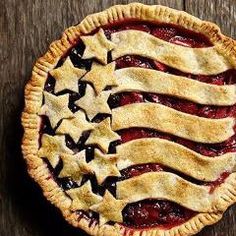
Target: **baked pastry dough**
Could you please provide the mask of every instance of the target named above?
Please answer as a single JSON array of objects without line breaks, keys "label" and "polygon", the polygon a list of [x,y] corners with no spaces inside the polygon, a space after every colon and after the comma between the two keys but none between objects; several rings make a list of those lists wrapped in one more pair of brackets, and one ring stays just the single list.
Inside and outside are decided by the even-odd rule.
[{"label": "baked pastry dough", "polygon": [[82,36],[81,39],[86,46],[85,51],[83,55],[83,59],[94,58],[95,58],[102,63],[105,64],[107,63],[107,52],[113,49],[115,45],[115,44],[108,40],[107,39],[102,28],[93,36]]},{"label": "baked pastry dough", "polygon": [[67,118],[72,118],[74,115],[71,111],[67,106],[67,105],[69,101],[69,95],[67,94],[59,96],[56,96],[51,94],[47,92],[44,92],[44,96],[45,104],[42,106],[40,111],[39,114],[43,115],[47,115],[50,121],[52,127],[55,128],[60,120]]},{"label": "baked pastry dough", "polygon": [[123,209],[127,203],[126,201],[120,200],[115,199],[109,191],[106,191],[103,198],[102,202],[99,203],[90,207],[90,209],[100,214],[100,219],[101,225],[102,225],[111,220],[114,220],[114,218],[116,222],[122,222],[123,218],[121,213]]},{"label": "baked pastry dough", "polygon": [[94,128],[94,124],[87,121],[85,115],[83,111],[80,110],[75,113],[74,112],[74,117],[70,119],[63,119],[61,123],[57,129],[56,128],[56,133],[59,134],[69,134],[76,144],[78,142],[83,132],[91,130],[95,129]]},{"label": "baked pastry dough", "polygon": [[107,153],[108,151],[109,146],[111,142],[115,141],[120,139],[120,136],[111,129],[110,120],[110,118],[107,118],[95,126],[94,130],[92,130],[89,137],[86,141],[87,146],[88,145],[91,144],[98,145],[101,149],[102,150]]},{"label": "baked pastry dough", "polygon": [[113,62],[104,66],[97,63],[95,63],[92,65],[92,69],[80,80],[82,81],[86,81],[92,84],[95,89],[96,93],[98,94],[108,86],[115,86],[117,85],[116,78],[114,74],[115,67],[115,63]]},{"label": "baked pastry dough", "polygon": [[72,203],[70,207],[71,210],[89,210],[90,207],[95,204],[99,203],[102,199],[103,198],[97,195],[92,192],[91,182],[89,181],[87,181],[84,185],[78,188],[71,189],[67,191],[67,194],[71,197],[72,201]]},{"label": "baked pastry dough", "polygon": [[99,185],[101,185],[108,176],[120,176],[120,173],[116,166],[117,162],[117,158],[116,156],[111,154],[109,155],[103,155],[100,151],[96,150],[95,151],[94,159],[88,164],[90,169],[94,172]]},{"label": "baked pastry dough", "polygon": [[97,114],[102,113],[110,114],[112,112],[111,111],[107,103],[108,97],[109,97],[111,92],[109,91],[104,91],[97,95],[96,94],[92,87],[89,85],[87,85],[86,90],[85,96],[84,96],[74,103],[78,106],[83,109],[86,113],[89,119],[92,120]]},{"label": "baked pastry dough", "polygon": [[62,66],[56,69],[50,71],[50,74],[56,79],[55,88],[55,93],[57,93],[67,89],[76,92],[78,92],[78,81],[86,72],[86,70],[77,68],[75,68],[69,57],[65,60],[65,61]]},{"label": "baked pastry dough", "polygon": [[41,139],[42,144],[39,150],[38,151],[38,156],[40,157],[47,158],[51,165],[54,167],[57,165],[60,159],[61,158],[59,158],[62,153],[73,154],[73,151],[66,146],[65,143],[65,136],[52,136],[45,134],[44,133]]},{"label": "baked pastry dough", "polygon": [[[157,198],[170,200],[176,202],[181,205],[192,210],[200,212],[212,212],[212,206],[214,203],[214,195],[210,194],[210,190],[208,186],[199,186],[191,183],[174,174],[166,172],[149,172],[133,178],[118,182],[117,185],[117,198],[123,200],[130,202],[136,202],[145,199],[149,198],[153,199]],[[129,193],[132,192],[132,194]]]},{"label": "baked pastry dough", "polygon": [[116,70],[115,73],[117,80],[117,87],[112,88],[112,93],[126,92],[135,91],[140,91],[152,93],[156,93],[170,95],[183,99],[189,100],[200,104],[211,105],[217,105],[222,106],[231,105],[235,104],[236,100],[236,89],[235,85],[226,85],[220,86],[216,85],[208,84],[187,78],[182,76],[178,76],[170,74],[155,70],[133,67],[118,70]]},{"label": "baked pastry dough", "polygon": [[209,119],[188,114],[173,109],[160,104],[146,103],[136,103],[116,108],[112,110],[112,130],[119,130],[134,127],[143,127],[157,130],[168,133],[197,142],[210,143],[217,143],[222,142],[226,140],[231,137],[234,133],[233,129],[235,122],[234,118],[213,119]]},{"label": "baked pastry dough", "polygon": [[232,68],[232,67],[228,60],[218,53],[217,49],[215,47],[201,48],[188,48],[170,43],[166,42],[151,35],[145,32],[134,30],[126,30],[112,34],[111,39],[116,45],[112,53],[112,58],[115,59],[125,55],[138,55],[157,60],[169,66],[191,74],[203,74],[205,75],[218,74]]},{"label": "baked pastry dough", "polygon": [[170,167],[187,175],[202,181],[213,181],[217,180],[222,173],[226,171],[233,172],[236,170],[236,153],[228,153],[217,157],[211,158],[204,156],[185,147],[176,143],[167,140],[156,138],[144,138],[135,140],[134,140],[118,146],[117,148],[118,168],[123,169],[133,165],[141,164],[146,163],[158,163],[164,166]]}]

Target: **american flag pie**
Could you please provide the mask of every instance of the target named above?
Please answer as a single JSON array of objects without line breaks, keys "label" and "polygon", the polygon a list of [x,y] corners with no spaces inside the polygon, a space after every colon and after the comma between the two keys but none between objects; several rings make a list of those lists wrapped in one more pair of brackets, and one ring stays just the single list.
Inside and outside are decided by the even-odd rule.
[{"label": "american flag pie", "polygon": [[162,6],[150,6],[135,3],[127,5],[120,5],[87,17],[78,25],[68,28],[63,34],[61,39],[52,43],[47,53],[37,61],[33,69],[32,77],[25,89],[25,108],[22,115],[22,123],[24,127],[24,137],[22,143],[22,150],[28,165],[28,171],[39,184],[48,200],[58,207],[67,221],[76,227],[82,228],[91,235],[112,236],[184,236],[196,234],[205,226],[219,221],[226,209],[236,201],[236,137],[235,133],[236,101],[236,64],[235,41],[222,35],[218,27],[212,23],[206,22],[182,12]]}]

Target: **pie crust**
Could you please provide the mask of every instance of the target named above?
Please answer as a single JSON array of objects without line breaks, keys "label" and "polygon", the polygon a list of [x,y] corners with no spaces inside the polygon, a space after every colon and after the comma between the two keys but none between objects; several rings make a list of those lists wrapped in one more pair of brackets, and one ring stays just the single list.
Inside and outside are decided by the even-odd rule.
[{"label": "pie crust", "polygon": [[196,179],[204,181],[215,181],[224,171],[233,172],[236,170],[236,161],[234,153],[229,153],[219,156],[212,158],[202,155],[183,146],[173,142],[167,140],[156,138],[149,138],[147,139],[141,139],[133,140],[129,142],[122,144],[117,147],[116,155],[118,160],[117,164],[119,170],[124,169],[133,165],[147,163],[158,163],[165,166],[170,167],[187,175]]},{"label": "pie crust", "polygon": [[[170,95],[188,100],[199,104],[212,105],[217,105],[221,106],[225,105],[231,105],[235,104],[236,100],[235,90],[236,86],[234,85],[229,85],[219,86],[211,84],[202,83],[198,81],[192,80],[187,79],[186,77],[168,74],[163,72],[151,69],[132,67],[127,68],[116,70],[115,73],[117,80],[117,86],[112,88],[112,93],[124,92],[131,91],[138,91],[154,93]],[[183,90],[182,88],[186,88]]]},{"label": "pie crust", "polygon": [[[134,127],[141,127],[155,129],[160,131],[165,132],[190,140],[198,142],[207,143],[219,143],[224,141],[231,137],[234,133],[233,129],[235,122],[234,118],[229,117],[221,119],[209,119],[201,117],[197,117],[189,114],[186,114],[168,107],[161,104],[149,103],[135,103],[113,109],[112,116],[112,126],[111,124],[113,130],[119,130]],[[161,122],[164,120],[166,122]]]},{"label": "pie crust", "polygon": [[[112,34],[111,39],[117,45],[112,52],[112,58],[115,59],[125,55],[138,55],[160,61],[164,64],[188,73],[208,75],[209,74],[217,74],[227,70],[232,67],[227,60],[221,55],[217,51],[216,47],[200,48],[186,48],[183,52],[182,46],[176,45],[157,38],[156,37],[145,32],[140,32],[136,30],[127,30]],[[209,58],[215,58],[211,61],[207,60]],[[190,57],[192,60],[188,61]]]},{"label": "pie crust", "polygon": [[[131,179],[121,181],[118,185],[117,193],[123,200],[116,199],[107,191],[102,199],[91,191],[91,185],[89,181],[80,188],[68,190],[66,194],[51,177],[51,173],[42,158],[46,152],[53,167],[59,162],[59,154],[64,153],[62,160],[66,163],[62,175],[66,176],[70,163],[75,162],[81,173],[94,172],[100,183],[106,178],[96,171],[101,166],[108,171],[104,174],[118,176],[119,172],[115,164],[119,164],[117,155],[95,153],[102,156],[98,159],[94,159],[92,164],[88,165],[83,161],[78,164],[72,151],[63,144],[64,135],[56,136],[52,140],[48,134],[43,135],[42,142],[49,142],[55,149],[39,147],[40,114],[47,114],[53,126],[60,120],[63,112],[63,117],[72,118],[76,126],[75,114],[66,109],[61,112],[59,100],[69,100],[67,95],[54,96],[46,92],[43,93],[44,85],[49,73],[56,75],[59,79],[61,75],[60,68],[53,70],[58,62],[76,43],[80,36],[90,33],[101,26],[122,20],[133,19],[175,24],[192,31],[204,34],[215,47],[204,49],[197,49],[187,48],[182,54],[183,58],[175,65],[174,61],[175,54],[178,50],[178,46],[164,42],[144,33],[141,33],[153,51],[153,40],[165,50],[170,50],[169,55],[173,55],[169,61],[162,55],[151,54],[148,48],[140,50],[139,46],[139,36],[135,42],[135,47],[126,47],[127,34],[131,34],[130,38],[135,36],[136,32],[132,30],[115,33],[110,43],[103,37],[101,29],[97,36],[82,36],[82,40],[88,45],[84,58],[96,57],[102,64],[106,64],[106,58],[98,54],[92,43],[94,40],[102,45],[104,54],[114,48],[114,44],[120,43],[119,50],[114,49],[111,57],[116,58],[125,54],[127,49],[134,53],[148,53],[144,56],[157,57],[168,65],[181,67],[183,71],[206,74],[211,73],[217,73],[236,66],[235,41],[222,35],[219,28],[214,24],[200,20],[184,12],[161,6],[149,6],[137,3],[126,5],[117,5],[99,13],[87,16],[80,24],[66,29],[61,39],[52,43],[47,53],[37,61],[33,69],[32,76],[25,89],[25,107],[22,116],[22,124],[24,128],[24,135],[22,143],[23,154],[27,162],[28,170],[33,179],[40,185],[46,198],[59,208],[66,220],[74,226],[82,228],[91,235],[116,236],[128,235],[165,236],[183,236],[192,235],[200,231],[204,226],[212,224],[220,220],[225,210],[236,201],[236,174],[232,173],[209,199],[208,186],[197,187],[193,184],[189,185],[185,180],[170,173],[146,173]],[[111,225],[105,223],[111,220],[121,221],[121,211],[127,202],[139,199],[142,194],[155,194],[151,187],[161,188],[163,186],[151,186],[150,177],[162,179],[166,186],[171,185],[171,182],[176,181],[178,186],[167,188],[162,193],[167,198],[178,201],[179,196],[187,197],[182,188],[184,187],[191,198],[186,200],[187,207],[201,208],[202,212],[197,214],[185,223],[170,229],[163,229],[157,228],[133,230],[119,224]],[[198,136],[188,131],[177,133],[181,136],[184,132],[185,138],[207,142],[218,142],[225,140],[233,134],[234,118],[227,118],[219,120],[208,120],[203,128],[199,122],[199,128],[205,129],[205,136]],[[102,90],[105,84],[98,84],[88,77],[84,80],[89,80],[96,89],[97,97],[91,86],[87,86],[88,93],[106,114],[110,114],[111,110],[106,104],[110,92]],[[200,67],[187,63],[185,53],[191,55],[195,50],[196,55],[201,55],[203,50],[208,50],[209,55],[213,55],[217,59],[205,67]],[[82,206],[82,208],[102,212],[99,216],[102,224],[95,224],[86,218],[78,219],[76,212],[71,212],[71,207],[77,210],[77,206]],[[222,165],[221,160],[225,157],[231,164],[227,168],[235,170],[235,156],[228,154],[217,158],[216,168],[210,169],[206,178],[215,178]],[[88,115],[90,120],[98,113],[97,106],[91,107],[86,103],[86,99],[80,99],[77,103]],[[130,126],[129,122],[126,123],[122,112],[122,107],[116,109],[117,121],[112,121],[113,131],[119,126]],[[234,86],[225,86],[225,97],[214,98],[217,102],[231,104],[236,100],[229,95]],[[136,181],[137,186],[143,183],[150,188],[141,189],[132,197],[128,196],[127,188],[132,188],[131,181]],[[196,162],[202,162],[203,157],[183,148],[179,148],[176,143],[177,150],[184,153],[183,158],[188,155]],[[162,105],[132,104],[129,109],[144,108],[150,113],[153,109],[162,109]],[[87,125],[85,121],[81,126],[86,130],[93,130],[94,136],[90,142],[98,139],[97,125]],[[214,134],[210,128],[211,122],[225,128],[225,132],[219,135],[218,131]],[[83,77],[84,71],[74,68],[70,71],[73,78]],[[162,113],[167,115],[172,112],[170,108],[165,107]],[[181,125],[181,119],[173,110],[173,115],[178,121]],[[63,86],[72,89],[73,80]],[[218,90],[214,86],[209,85],[208,92]],[[194,100],[191,94],[178,95]],[[110,131],[110,136],[115,140],[120,138]],[[204,118],[199,117],[193,121],[198,125],[199,119],[202,123]],[[107,66],[107,73],[114,69],[113,65]],[[103,142],[101,146],[106,153],[107,144]],[[84,152],[76,154],[84,161]],[[78,195],[84,195],[82,202],[78,202]],[[72,67],[71,62],[67,60],[65,66]],[[117,85],[118,81],[114,79],[110,85]],[[45,104],[42,108],[43,94],[46,99]],[[60,81],[56,87],[59,92],[61,87]],[[145,84],[140,89],[150,89]],[[63,133],[63,123],[58,132]],[[109,155],[109,159],[103,159],[105,155]],[[194,194],[199,194],[200,202]],[[117,154],[123,150],[121,145]],[[77,172],[76,177],[79,182],[80,178]],[[200,178],[201,174],[192,173]],[[204,99],[197,101],[204,104]],[[177,81],[182,78],[172,78]],[[210,165],[207,160],[205,165]],[[129,159],[132,161],[132,154]],[[166,145],[170,145],[167,141]]]}]

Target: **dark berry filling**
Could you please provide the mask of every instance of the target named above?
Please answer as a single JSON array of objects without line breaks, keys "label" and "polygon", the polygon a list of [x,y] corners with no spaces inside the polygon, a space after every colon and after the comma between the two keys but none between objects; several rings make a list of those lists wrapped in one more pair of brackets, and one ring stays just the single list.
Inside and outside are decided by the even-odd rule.
[{"label": "dark berry filling", "polygon": [[[141,228],[158,227],[167,229],[181,224],[198,214],[172,202],[152,199],[146,200],[130,204],[123,209],[124,226],[137,229]],[[183,112],[209,118],[222,118],[230,116],[235,118],[236,114],[236,106],[227,107],[205,106],[188,101],[164,95],[149,93],[132,92],[111,95],[108,101],[110,107],[113,108],[133,103],[148,102],[159,103]],[[130,29],[143,31],[163,40],[186,47],[190,47],[199,48],[212,46],[211,42],[203,35],[189,31],[174,25],[155,24],[150,22],[142,22],[129,21],[125,22],[118,22],[114,24],[103,27],[106,36],[109,40],[113,32]],[[109,153],[116,153],[116,146],[122,143],[141,138],[156,137],[172,141],[178,143],[204,155],[211,157],[221,155],[228,152],[236,152],[236,135],[223,143],[211,145],[197,143],[153,130],[140,128],[132,128],[125,130],[118,131],[121,136],[121,141],[111,143],[109,149]],[[115,197],[116,189],[116,182],[122,180],[140,175],[147,172],[160,171],[165,171],[174,173],[196,184],[210,186],[210,192],[213,192],[231,173],[225,172],[216,181],[209,183],[204,183],[191,178],[168,168],[155,163],[149,163],[140,165],[132,166],[121,171],[121,177],[108,177],[102,185],[98,185],[95,176],[91,175],[85,175],[81,183],[91,180],[93,192],[103,195],[107,188]],[[217,85],[232,84],[236,83],[236,70],[229,70],[220,74],[210,76],[189,74],[170,67],[160,62],[138,56],[131,55],[127,55],[116,60],[116,69],[131,67],[139,67],[157,70],[167,73],[178,75],[203,82]],[[66,56],[69,56],[75,67],[82,68],[90,71],[93,59],[85,60],[81,58],[85,48],[81,40],[72,48],[67,55],[59,61],[57,67],[62,65]],[[84,132],[78,143],[74,143],[73,139],[68,135],[66,135],[66,145],[75,152],[85,149],[87,162],[91,161],[94,157],[94,146],[86,146],[85,142],[90,132]],[[53,177],[60,187],[65,190],[78,187],[80,186],[70,178],[59,178],[58,176],[63,166],[62,160],[54,170],[46,160]],[[78,93],[65,90],[55,95],[59,95],[69,93],[69,107],[73,113],[80,109],[73,103],[84,95],[86,84],[82,82],[78,82]],[[46,116],[42,116],[40,134],[46,133],[50,135],[55,135],[55,131],[51,126],[49,120]],[[91,211],[86,212],[78,211],[78,220],[85,218],[91,220],[91,224],[98,222],[98,214]],[[50,74],[45,84],[44,90],[54,94],[55,80]],[[91,122],[100,122],[108,116],[105,114],[98,114]],[[112,62],[111,53],[108,53],[108,62]]]},{"label": "dark berry filling", "polygon": [[55,135],[55,132],[51,126],[49,119],[47,116],[41,116],[41,123],[40,132],[41,136],[43,134]]},{"label": "dark berry filling", "polygon": [[225,172],[221,174],[221,175],[216,181],[204,184],[207,186],[210,186],[210,193],[213,193],[216,188],[223,183],[224,183],[225,179],[231,174],[229,172]]},{"label": "dark berry filling", "polygon": [[167,24],[159,24],[148,22],[144,22],[128,21],[126,22],[118,22],[114,24],[103,27],[104,30],[107,37],[108,38],[110,39],[111,34],[118,31],[129,30],[129,29],[143,31],[151,34],[156,37],[166,41],[184,46],[189,47],[208,47],[212,46],[212,43],[203,35],[199,33],[195,33],[191,31],[182,28],[175,25]]},{"label": "dark berry filling", "polygon": [[120,171],[122,177],[119,179],[126,179],[141,175],[141,174],[149,172],[156,172],[165,170],[168,169],[158,164],[154,163],[149,163],[151,164],[142,164],[129,167]]},{"label": "dark berry filling", "polygon": [[145,200],[141,201],[135,203],[129,204],[125,207],[123,211],[124,225],[128,227],[135,228],[141,228],[158,227],[167,229],[181,224],[185,222],[191,218],[196,215],[196,213],[170,201],[166,201],[150,199]]},{"label": "dark berry filling", "polygon": [[55,81],[55,79],[50,75],[49,75],[46,82],[44,86],[44,90],[51,93],[54,93]]},{"label": "dark berry filling", "polygon": [[91,69],[92,61],[91,59],[82,59],[82,56],[85,48],[82,42],[80,41],[77,45],[76,47],[72,48],[69,54],[71,60],[75,67],[83,68],[87,70],[89,70]]},{"label": "dark berry filling", "polygon": [[116,62],[116,69],[131,67],[138,67],[150,69],[153,69],[152,61],[147,59],[143,59],[142,57],[138,56],[127,55],[127,56],[122,57],[117,59]]}]

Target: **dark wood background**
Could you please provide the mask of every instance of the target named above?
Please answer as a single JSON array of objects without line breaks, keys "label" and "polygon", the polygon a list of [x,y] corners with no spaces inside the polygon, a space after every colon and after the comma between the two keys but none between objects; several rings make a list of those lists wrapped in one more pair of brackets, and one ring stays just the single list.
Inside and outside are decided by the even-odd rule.
[{"label": "dark wood background", "polygon": [[[28,177],[22,157],[20,147],[20,142],[22,135],[22,130],[20,124],[20,116],[23,106],[23,91],[25,84],[30,77],[32,67],[35,61],[38,57],[46,52],[50,42],[60,37],[62,31],[67,27],[75,24],[79,22],[88,14],[100,11],[112,5],[132,2],[125,0],[6,0],[0,0],[0,96],[1,100],[0,107],[0,236],[83,236],[87,235],[78,230],[74,229],[65,222],[56,208],[52,206],[45,200],[36,184]],[[236,37],[236,0],[145,0],[140,2],[151,4],[163,4],[178,9],[184,10],[200,18],[213,21],[220,25],[224,33],[232,37]],[[217,224],[203,230],[198,236],[236,236],[236,205],[226,212],[223,220]]]}]

